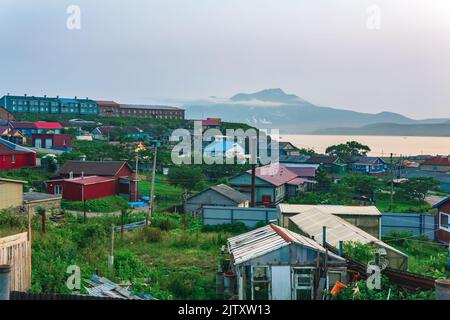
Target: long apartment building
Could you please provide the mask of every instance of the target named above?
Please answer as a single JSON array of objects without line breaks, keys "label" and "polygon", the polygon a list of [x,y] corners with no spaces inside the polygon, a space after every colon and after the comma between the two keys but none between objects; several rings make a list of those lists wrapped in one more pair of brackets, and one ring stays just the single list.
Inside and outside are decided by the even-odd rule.
[{"label": "long apartment building", "polygon": [[132,117],[139,117],[161,119],[184,119],[185,115],[185,110],[180,108],[171,106],[153,105],[122,104],[117,103],[113,101],[97,101],[99,108],[99,114],[102,116],[109,116]]},{"label": "long apartment building", "polygon": [[0,99],[0,107],[11,113],[34,113],[57,114],[88,115],[113,116],[120,117],[134,117],[162,119],[184,119],[185,115],[185,111],[180,108],[171,106],[153,105],[120,104],[113,101],[96,101],[88,98],[82,99],[76,97],[72,98],[50,97],[45,96],[41,97],[31,96],[26,95],[20,96],[15,96],[7,94]]},{"label": "long apartment building", "polygon": [[92,115],[97,115],[99,112],[97,102],[88,98],[80,99],[76,97],[72,98],[50,97],[45,96],[41,97],[31,96],[26,95],[20,96],[8,95],[3,96],[0,100],[0,106],[12,113],[34,113],[57,114]]}]

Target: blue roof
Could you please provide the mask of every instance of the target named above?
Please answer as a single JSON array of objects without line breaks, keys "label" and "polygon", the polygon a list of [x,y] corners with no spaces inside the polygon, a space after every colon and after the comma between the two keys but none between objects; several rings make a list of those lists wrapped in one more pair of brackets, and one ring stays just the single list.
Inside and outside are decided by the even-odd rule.
[{"label": "blue roof", "polygon": [[205,151],[226,151],[235,148],[236,146],[240,146],[238,143],[225,140],[221,141],[216,141],[210,144],[206,147],[205,146]]},{"label": "blue roof", "polygon": [[445,199],[434,205],[432,208],[436,208],[440,207],[450,201],[450,196]]}]

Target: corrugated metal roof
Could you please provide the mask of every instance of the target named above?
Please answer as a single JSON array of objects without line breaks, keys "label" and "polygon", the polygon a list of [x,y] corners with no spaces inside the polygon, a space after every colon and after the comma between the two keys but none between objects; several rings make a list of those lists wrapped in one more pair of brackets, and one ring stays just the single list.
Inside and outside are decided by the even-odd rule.
[{"label": "corrugated metal roof", "polygon": [[302,213],[313,208],[317,208],[327,213],[339,215],[352,215],[375,216],[382,216],[381,212],[374,206],[354,206],[332,205],[307,205],[285,204],[279,204],[279,210],[283,213],[293,214],[294,213]]},{"label": "corrugated metal roof", "polygon": [[339,247],[339,241],[351,241],[365,244],[374,243],[378,245],[402,255],[406,256],[405,254],[350,223],[343,219],[332,214],[325,212],[318,208],[313,208],[289,218],[291,222],[295,224],[300,230],[309,236],[315,238],[317,242],[322,243],[322,234],[323,226],[326,226],[326,242],[335,247]]},{"label": "corrugated metal roof", "polygon": [[[260,228],[251,231],[228,239],[228,246],[233,259],[234,264],[239,264],[249,260],[253,259],[294,243],[310,248],[316,251],[325,252],[325,249],[319,244],[313,240],[284,228],[270,224],[270,225]],[[330,255],[337,259],[343,260],[343,259],[329,252]]]}]

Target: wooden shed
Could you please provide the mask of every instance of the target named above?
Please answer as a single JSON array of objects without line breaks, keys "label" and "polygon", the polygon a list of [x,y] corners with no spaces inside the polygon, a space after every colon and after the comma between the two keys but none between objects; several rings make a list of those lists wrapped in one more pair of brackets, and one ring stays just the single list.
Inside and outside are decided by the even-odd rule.
[{"label": "wooden shed", "polygon": [[324,288],[332,288],[336,281],[346,282],[346,259],[327,251],[319,244],[313,240],[278,226],[271,224],[228,239],[228,246],[233,270],[236,276],[236,290],[240,300],[316,300]]}]

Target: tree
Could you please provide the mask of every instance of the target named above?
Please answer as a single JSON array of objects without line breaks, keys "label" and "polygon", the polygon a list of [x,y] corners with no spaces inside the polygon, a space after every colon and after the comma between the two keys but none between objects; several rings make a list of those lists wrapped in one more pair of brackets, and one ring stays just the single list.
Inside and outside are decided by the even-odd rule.
[{"label": "tree", "polygon": [[316,177],[315,179],[317,182],[316,190],[321,193],[325,193],[329,192],[330,188],[331,188],[332,180],[328,175],[326,171],[321,167],[320,166],[316,172]]},{"label": "tree", "polygon": [[313,156],[317,155],[317,154],[314,149],[310,148],[300,148],[299,150],[300,154],[309,156]]},{"label": "tree", "polygon": [[381,188],[382,182],[375,176],[354,174],[350,174],[345,176],[337,183],[341,186],[346,186],[351,189],[353,194],[360,195],[369,196],[367,197],[372,197],[377,189]]},{"label": "tree", "polygon": [[412,199],[422,201],[424,201],[426,196],[429,191],[435,189],[439,186],[439,182],[435,179],[431,177],[418,177],[414,178],[411,178],[403,182],[398,186],[398,190],[396,191],[396,195],[407,199]]},{"label": "tree", "polygon": [[353,157],[362,156],[366,156],[371,150],[371,148],[356,141],[350,141],[343,144],[333,145],[328,147],[325,152],[330,155],[337,156],[347,162],[351,161]]},{"label": "tree", "polygon": [[205,179],[200,167],[186,165],[182,167],[174,167],[169,170],[168,179],[169,184],[180,187],[184,190],[189,192],[203,185],[204,185]]}]

